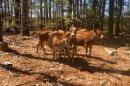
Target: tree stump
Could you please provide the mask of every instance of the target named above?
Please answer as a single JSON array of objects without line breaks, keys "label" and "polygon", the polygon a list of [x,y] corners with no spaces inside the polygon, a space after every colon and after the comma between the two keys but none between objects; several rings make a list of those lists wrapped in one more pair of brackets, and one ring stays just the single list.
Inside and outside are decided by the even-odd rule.
[{"label": "tree stump", "polygon": [[8,51],[9,49],[8,44],[5,42],[0,42],[0,51]]}]

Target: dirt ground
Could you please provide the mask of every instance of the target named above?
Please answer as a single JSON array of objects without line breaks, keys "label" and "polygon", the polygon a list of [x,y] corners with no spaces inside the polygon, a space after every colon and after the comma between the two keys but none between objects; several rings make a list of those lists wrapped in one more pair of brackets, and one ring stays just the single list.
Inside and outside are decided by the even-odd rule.
[{"label": "dirt ground", "polygon": [[[74,63],[71,62],[70,58],[66,59],[63,59],[59,58],[55,60],[53,60],[51,55],[48,55],[44,56],[42,50],[40,50],[40,54],[39,56],[36,52],[36,47],[38,40],[38,38],[34,36],[28,37],[22,37],[19,35],[13,35],[9,36],[4,36],[4,41],[8,43],[10,48],[12,49],[7,52],[4,52],[0,51],[0,86],[130,86],[130,50],[126,46],[118,45],[118,43],[111,43],[112,46],[108,46],[108,44],[102,44],[94,45],[92,53],[92,56],[84,57],[85,50],[83,47],[79,47],[78,55],[74,58]],[[106,48],[111,50],[115,49],[117,51],[116,52],[110,55],[105,49]],[[8,61],[11,62],[13,66],[9,67],[5,66],[4,63]]]}]

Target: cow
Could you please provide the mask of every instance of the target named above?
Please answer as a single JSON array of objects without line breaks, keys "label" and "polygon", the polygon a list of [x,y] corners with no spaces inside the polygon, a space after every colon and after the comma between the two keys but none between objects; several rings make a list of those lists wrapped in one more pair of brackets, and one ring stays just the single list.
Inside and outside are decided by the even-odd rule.
[{"label": "cow", "polygon": [[46,55],[45,46],[49,44],[48,43],[49,36],[52,31],[45,31],[41,30],[43,31],[37,31],[37,33],[39,37],[39,41],[37,45],[37,54],[38,52],[39,45],[41,47],[44,53],[44,55]]},{"label": "cow", "polygon": [[[49,37],[48,42],[49,46],[52,50],[53,59],[57,58],[55,57],[60,57],[63,50],[64,52],[65,50],[64,54],[65,52],[64,56],[66,53],[69,58],[69,51],[68,53],[69,45],[68,39],[70,35],[68,34],[70,33],[65,32],[67,33],[62,33],[58,31],[56,32],[52,32]],[[60,54],[57,54],[58,53]],[[60,56],[57,56],[58,55]]]},{"label": "cow", "polygon": [[[91,56],[92,47],[95,42],[99,39],[102,39],[103,37],[102,31],[100,29],[96,29],[87,31],[86,29],[86,32],[83,28],[83,30],[77,30],[74,39],[75,37],[75,43],[76,41],[75,45],[76,43],[75,47],[76,46],[74,49],[76,51],[72,53],[76,53],[77,51],[77,46],[83,46],[85,47],[86,51],[86,58],[88,54],[89,55]],[[74,54],[73,55],[74,57]]]}]

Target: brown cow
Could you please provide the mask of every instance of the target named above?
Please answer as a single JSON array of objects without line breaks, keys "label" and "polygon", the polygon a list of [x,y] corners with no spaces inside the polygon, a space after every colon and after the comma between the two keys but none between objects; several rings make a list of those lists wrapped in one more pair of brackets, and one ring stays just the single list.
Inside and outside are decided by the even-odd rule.
[{"label": "brown cow", "polygon": [[[58,54],[60,58],[60,56],[62,51],[64,50],[67,52],[64,52],[68,55],[66,56],[69,56],[68,50],[67,50],[69,47],[69,43],[67,42],[69,35],[68,33],[64,33],[64,34],[57,31],[58,32],[52,32],[49,37],[48,42],[49,45],[52,50],[53,58],[57,57],[57,53],[60,53]],[[65,54],[64,53],[64,55],[65,55]]]},{"label": "brown cow", "polygon": [[85,29],[80,29],[75,32],[77,33],[88,31]]},{"label": "brown cow", "polygon": [[[76,46],[85,46],[86,52],[86,57],[87,55],[87,54],[91,56],[92,47],[94,43],[97,39],[99,39],[103,38],[102,31],[98,30],[100,29],[96,29],[94,30],[86,31],[82,30],[84,31],[80,30],[82,31],[76,31],[75,39],[76,43]],[[77,53],[77,49],[76,47],[76,51]]]},{"label": "brown cow", "polygon": [[37,45],[37,54],[38,52],[39,45],[41,47],[44,53],[45,54],[46,54],[45,47],[46,44],[47,46],[48,42],[49,36],[51,32],[52,31],[45,31],[41,30],[43,31],[37,31],[37,33],[39,37],[39,41]]}]

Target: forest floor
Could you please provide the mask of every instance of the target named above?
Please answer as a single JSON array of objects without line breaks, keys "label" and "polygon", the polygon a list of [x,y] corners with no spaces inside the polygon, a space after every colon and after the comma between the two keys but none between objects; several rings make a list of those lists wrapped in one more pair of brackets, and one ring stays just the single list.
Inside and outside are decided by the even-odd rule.
[{"label": "forest floor", "polygon": [[[83,47],[79,47],[78,55],[74,58],[74,63],[71,63],[71,61],[68,57],[68,59],[59,59],[61,58],[54,60],[52,59],[52,55],[48,55],[44,56],[42,50],[39,51],[40,55],[39,56],[36,52],[36,46],[38,42],[38,37],[35,36],[27,37],[22,36],[18,35],[8,35],[4,36],[4,41],[8,43],[11,50],[7,51],[9,52],[4,52],[0,51],[0,86],[130,86],[130,50],[127,45],[123,41],[121,45],[121,40],[117,41],[109,41],[105,40],[103,44],[101,43],[94,45],[92,52],[92,57],[88,56],[86,59],[84,56],[85,50]],[[116,52],[111,55],[104,49],[106,48],[112,50],[116,50]],[[4,65],[7,61],[12,63],[12,67],[8,67]]]}]

